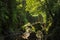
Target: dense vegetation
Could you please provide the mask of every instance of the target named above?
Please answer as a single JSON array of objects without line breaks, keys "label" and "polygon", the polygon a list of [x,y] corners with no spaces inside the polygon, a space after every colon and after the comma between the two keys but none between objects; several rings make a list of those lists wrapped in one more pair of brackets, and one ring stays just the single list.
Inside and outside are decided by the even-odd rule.
[{"label": "dense vegetation", "polygon": [[60,0],[0,0],[0,40],[60,40],[60,31],[59,33],[60,29]]}]

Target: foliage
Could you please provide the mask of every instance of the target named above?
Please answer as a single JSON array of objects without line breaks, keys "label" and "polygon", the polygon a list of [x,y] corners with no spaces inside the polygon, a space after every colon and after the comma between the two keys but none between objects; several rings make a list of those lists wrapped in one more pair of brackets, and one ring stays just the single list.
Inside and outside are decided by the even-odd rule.
[{"label": "foliage", "polygon": [[[59,11],[60,10],[60,0],[0,0],[0,32],[2,35],[8,35],[16,32],[20,32],[21,30],[22,32],[26,32],[28,27],[29,28],[29,32],[35,32],[36,33],[39,30],[39,31],[42,31],[44,35],[44,32],[45,32],[45,35],[47,35],[50,34],[51,32],[53,33],[53,35],[56,35],[54,34],[55,32],[52,32],[52,30],[60,26],[60,18],[59,18],[60,16],[59,16],[60,15],[60,11]],[[7,32],[5,33],[5,32]],[[39,33],[37,35],[38,35]],[[37,30],[37,31],[36,30]],[[5,31],[5,32],[4,31]],[[44,32],[43,31],[44,31]],[[23,34],[23,33],[22,34]]]}]

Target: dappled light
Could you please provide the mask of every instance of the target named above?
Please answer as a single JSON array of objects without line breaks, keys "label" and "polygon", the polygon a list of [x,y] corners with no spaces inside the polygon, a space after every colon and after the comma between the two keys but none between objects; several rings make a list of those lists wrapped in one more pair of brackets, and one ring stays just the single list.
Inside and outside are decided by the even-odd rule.
[{"label": "dappled light", "polygon": [[60,0],[0,0],[0,40],[60,40],[60,31],[59,33],[60,29]]}]

